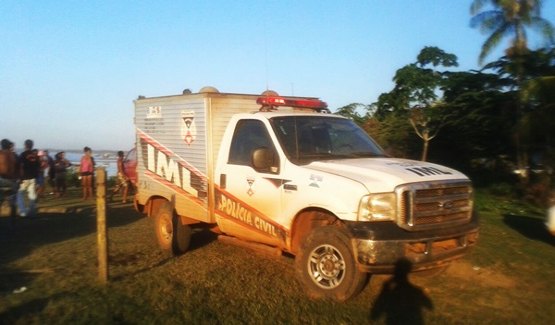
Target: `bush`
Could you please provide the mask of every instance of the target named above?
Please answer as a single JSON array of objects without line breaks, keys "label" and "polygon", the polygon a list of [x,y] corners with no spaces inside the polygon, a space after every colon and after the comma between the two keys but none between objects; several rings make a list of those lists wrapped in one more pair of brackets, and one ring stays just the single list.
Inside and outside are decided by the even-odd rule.
[{"label": "bush", "polygon": [[516,190],[515,186],[512,185],[507,183],[495,183],[491,185],[490,185],[488,189],[491,194],[498,196],[512,196],[514,195]]},{"label": "bush", "polygon": [[75,168],[68,168],[66,174],[66,183],[68,187],[80,187],[81,185],[81,181],[78,170]]}]

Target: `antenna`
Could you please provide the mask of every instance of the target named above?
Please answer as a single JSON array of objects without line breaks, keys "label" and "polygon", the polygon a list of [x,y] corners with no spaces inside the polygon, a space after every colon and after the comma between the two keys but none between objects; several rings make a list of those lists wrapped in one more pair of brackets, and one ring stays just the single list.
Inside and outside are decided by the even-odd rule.
[{"label": "antenna", "polygon": [[269,78],[268,59],[268,54],[267,39],[268,38],[264,37],[265,59],[265,70],[266,86],[266,90],[269,90]]},{"label": "antenna", "polygon": [[[264,23],[263,22],[264,38],[264,56],[265,56],[264,60],[265,68],[266,90],[269,90],[269,78],[268,57],[268,44],[267,40],[268,36],[268,28],[267,19],[263,19]],[[264,7],[264,17],[270,17],[268,14],[268,1],[266,1]]]}]

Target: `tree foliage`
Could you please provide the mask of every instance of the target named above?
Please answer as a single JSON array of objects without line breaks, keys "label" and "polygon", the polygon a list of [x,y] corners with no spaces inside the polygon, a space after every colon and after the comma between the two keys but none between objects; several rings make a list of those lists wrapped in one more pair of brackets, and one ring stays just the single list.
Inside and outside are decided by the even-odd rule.
[{"label": "tree foliage", "polygon": [[479,62],[482,63],[487,55],[491,53],[494,48],[498,46],[502,39],[509,37],[511,44],[506,53],[509,56],[525,54],[528,50],[528,42],[527,29],[533,29],[539,32],[544,39],[553,44],[555,32],[553,27],[549,21],[541,17],[542,0],[473,0],[470,11],[473,16],[470,22],[471,27],[475,28],[479,27],[481,32],[489,36],[484,43],[479,58]]},{"label": "tree foliage", "polygon": [[[355,120],[393,156],[416,158],[419,151],[418,136],[422,141],[421,159],[427,159],[429,141],[434,140],[433,150],[428,153],[430,160],[457,168],[474,177],[476,183],[508,181],[514,183],[514,171],[536,170],[543,180],[532,179],[532,185],[542,184],[546,186],[540,194],[545,195],[553,184],[555,161],[555,53],[554,41],[555,30],[549,21],[541,17],[542,0],[473,0],[471,7],[471,27],[477,27],[488,36],[482,47],[479,59],[480,64],[504,38],[509,38],[510,44],[504,56],[484,65],[480,71],[453,71],[458,66],[456,55],[448,53],[437,47],[424,47],[414,61],[397,70],[393,78],[395,84],[392,90],[381,94],[375,102],[369,105],[353,104],[340,108],[338,112]],[[545,47],[537,50],[529,50],[527,32],[530,28],[538,32],[546,42]],[[530,194],[540,198],[539,192]]]},{"label": "tree foliage", "polygon": [[[458,66],[457,57],[438,48],[429,46],[422,49],[418,55],[415,62],[409,64],[397,70],[393,79],[395,86],[390,92],[380,95],[377,102],[371,105],[375,108],[375,117],[382,122],[391,122],[391,118],[387,118],[389,114],[394,114],[396,119],[407,122],[412,126],[413,133],[421,139],[422,147],[420,159],[427,160],[429,144],[431,140],[435,138],[443,124],[443,116],[438,113],[438,108],[441,104],[440,98],[446,72],[435,69],[441,66],[445,68]],[[413,136],[408,132],[407,138]],[[405,138],[403,142],[409,142]]]},{"label": "tree foliage", "polygon": [[366,105],[358,103],[351,103],[336,110],[335,113],[342,116],[347,117],[355,121],[357,124],[362,125],[367,117],[367,110]]},{"label": "tree foliage", "polygon": [[[348,105],[340,109],[342,115],[349,116],[359,124],[393,156],[412,158],[420,158],[422,143],[415,133],[424,137],[426,129],[430,138],[436,135],[428,155],[429,160],[457,168],[470,175],[477,184],[500,182],[516,183],[514,171],[517,167],[517,145],[514,138],[518,134],[527,157],[527,166],[536,170],[550,171],[555,165],[555,48],[547,48],[528,52],[518,58],[519,62],[515,62],[515,57],[504,56],[486,64],[482,70],[453,71],[449,68],[456,66],[456,57],[435,48],[425,48],[414,62],[408,64],[397,71],[394,77],[395,85],[391,91],[381,94],[376,102],[369,105],[357,104]],[[449,60],[438,59],[430,53],[429,49],[434,49],[435,53],[444,54]],[[532,184],[538,184],[538,180],[531,179]],[[547,173],[533,175],[553,175]]]}]

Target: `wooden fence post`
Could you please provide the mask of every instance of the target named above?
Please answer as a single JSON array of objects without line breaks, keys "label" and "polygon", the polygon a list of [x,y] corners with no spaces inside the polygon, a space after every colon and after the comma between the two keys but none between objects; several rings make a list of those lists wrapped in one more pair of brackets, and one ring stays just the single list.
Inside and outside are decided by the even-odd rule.
[{"label": "wooden fence post", "polygon": [[97,234],[98,256],[98,270],[99,280],[101,284],[106,284],[108,281],[108,244],[106,222],[106,171],[104,167],[96,167],[96,190],[97,196],[96,200],[97,204]]}]

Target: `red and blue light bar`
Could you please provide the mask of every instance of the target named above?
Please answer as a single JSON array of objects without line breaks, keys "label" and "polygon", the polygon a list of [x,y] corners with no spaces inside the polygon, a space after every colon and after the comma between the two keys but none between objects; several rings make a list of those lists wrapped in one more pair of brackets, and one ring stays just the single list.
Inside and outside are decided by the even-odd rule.
[{"label": "red and blue light bar", "polygon": [[318,99],[288,98],[283,97],[279,96],[262,96],[257,99],[256,103],[265,106],[274,107],[281,106],[285,106],[299,108],[308,108],[312,109],[319,110],[327,109],[327,103],[324,102]]}]

